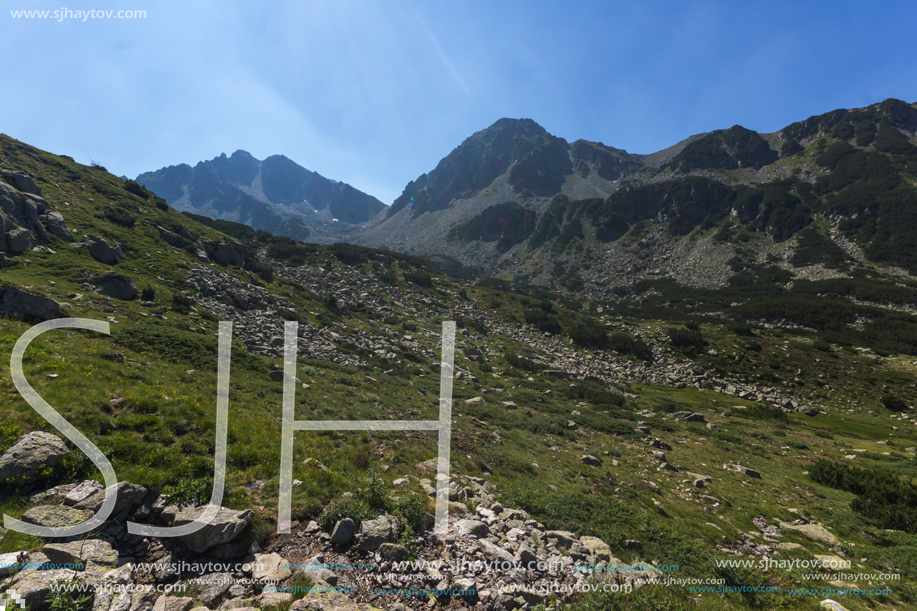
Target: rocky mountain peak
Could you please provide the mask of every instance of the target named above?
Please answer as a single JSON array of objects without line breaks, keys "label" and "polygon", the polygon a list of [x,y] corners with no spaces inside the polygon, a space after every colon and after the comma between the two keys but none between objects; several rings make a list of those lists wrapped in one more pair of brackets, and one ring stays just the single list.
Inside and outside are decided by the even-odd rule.
[{"label": "rocky mountain peak", "polygon": [[208,161],[200,161],[193,167],[183,164],[141,174],[137,181],[163,197],[170,204],[182,211],[191,212],[219,219],[245,223],[252,227],[300,240],[334,219],[350,224],[359,224],[374,218],[385,206],[379,200],[348,185],[324,177],[297,164],[283,155],[273,155],[261,161],[246,151],[237,149],[230,157],[224,153]]}]

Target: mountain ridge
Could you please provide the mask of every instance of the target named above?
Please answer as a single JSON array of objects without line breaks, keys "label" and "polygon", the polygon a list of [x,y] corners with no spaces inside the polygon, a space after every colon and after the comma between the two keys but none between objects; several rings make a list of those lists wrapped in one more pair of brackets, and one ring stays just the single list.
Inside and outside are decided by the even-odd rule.
[{"label": "mountain ridge", "polygon": [[334,221],[354,225],[370,220],[385,207],[380,201],[342,182],[326,178],[299,165],[283,155],[273,155],[260,161],[244,150],[237,150],[230,157],[224,153],[208,161],[201,161],[194,165],[180,164],[140,174],[136,181],[160,195],[179,210],[201,214],[222,220],[242,222],[255,228],[297,239],[305,239],[313,231],[320,231]]},{"label": "mountain ridge", "polygon": [[[685,240],[687,258],[694,243],[710,249],[713,234],[725,237],[742,226],[757,247],[784,243],[812,224],[838,248],[852,248],[873,264],[896,265],[917,271],[917,261],[910,253],[908,210],[917,211],[910,184],[917,182],[917,105],[890,99],[863,108],[835,110],[794,123],[776,132],[761,134],[738,125],[693,136],[655,154],[639,155],[581,139],[571,144],[551,135],[532,120],[502,119],[467,139],[440,162],[435,169],[408,184],[398,202],[368,226],[341,238],[353,243],[431,256],[449,256],[488,275],[526,279],[557,288],[555,268],[581,269],[621,251],[632,263],[596,276],[594,290],[636,282],[647,276],[628,272],[635,262],[651,271],[662,250],[652,248],[635,257],[630,238],[655,227],[664,233],[666,244]],[[726,263],[728,256],[717,264],[717,278],[709,286],[728,280],[735,273]],[[494,230],[493,222],[505,228],[510,217],[524,223],[510,232]],[[673,277],[677,282],[698,280],[680,273]],[[534,214],[535,229],[529,229]]]}]

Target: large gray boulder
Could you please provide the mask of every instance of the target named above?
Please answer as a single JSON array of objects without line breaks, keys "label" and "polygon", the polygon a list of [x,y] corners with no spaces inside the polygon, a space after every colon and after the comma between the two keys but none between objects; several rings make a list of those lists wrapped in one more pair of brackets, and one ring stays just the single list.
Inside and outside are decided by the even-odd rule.
[{"label": "large gray boulder", "polygon": [[45,202],[41,198],[33,195],[25,195],[21,194],[8,184],[0,182],[0,211],[6,216],[7,220],[30,229],[35,227],[38,223],[39,204]]},{"label": "large gray boulder", "polygon": [[69,451],[66,445],[60,437],[46,432],[36,431],[25,435],[19,441],[0,456],[0,486],[7,485],[19,485],[31,482],[43,477],[43,470],[53,468]]},{"label": "large gray boulder", "polygon": [[15,590],[20,597],[24,600],[29,611],[45,611],[51,608],[52,585],[57,583],[70,581],[79,575],[83,577],[83,573],[67,569],[33,570],[18,572],[8,585],[8,590]]},{"label": "large gray boulder", "polygon": [[190,597],[179,597],[162,594],[156,601],[153,606],[153,611],[189,611],[193,606],[194,599]]},{"label": "large gray boulder", "polygon": [[482,538],[487,536],[490,534],[490,530],[488,526],[482,522],[475,520],[460,520],[454,524],[459,536],[470,536],[474,538]]},{"label": "large gray boulder", "polygon": [[162,227],[157,225],[156,228],[159,232],[160,238],[168,244],[178,248],[182,248],[190,242],[184,238]]},{"label": "large gray boulder", "polygon": [[24,171],[17,171],[3,170],[0,176],[4,181],[15,187],[21,192],[41,196],[41,189],[35,182],[31,174]]},{"label": "large gray boulder", "polygon": [[5,217],[4,224],[7,232],[14,226],[18,226],[32,232],[34,238],[44,241],[48,239],[47,231],[39,221],[41,215],[45,215],[49,209],[47,202],[38,195],[29,193],[21,193],[8,184],[0,181],[0,215]]},{"label": "large gray boulder", "polygon": [[213,260],[222,265],[244,266],[245,261],[246,249],[243,245],[238,243],[225,241],[217,243],[218,242],[207,241],[204,245],[207,253]]},{"label": "large gray boulder", "polygon": [[118,260],[124,259],[125,257],[121,249],[120,245],[111,246],[105,239],[97,236],[84,236],[83,244],[86,246],[91,256],[98,261],[105,264],[111,264]]},{"label": "large gray boulder", "polygon": [[611,562],[613,555],[610,546],[600,539],[592,536],[582,536],[579,541],[581,545],[585,548],[587,555],[591,557],[594,563],[602,562],[607,563]]},{"label": "large gray boulder", "polygon": [[67,227],[63,217],[59,212],[50,209],[46,214],[39,217],[39,220],[43,221],[47,227],[48,232],[62,240],[69,243],[73,243],[73,235]]},{"label": "large gray boulder", "polygon": [[[34,294],[12,286],[0,287],[0,311],[17,319],[32,319],[47,320],[63,317],[59,302],[49,298]],[[4,478],[0,478],[1,485]]]},{"label": "large gray boulder", "polygon": [[45,490],[31,494],[28,498],[30,504],[35,505],[51,505],[60,504],[65,498],[70,491],[77,487],[78,484],[72,483],[61,485]]},{"label": "large gray boulder", "polygon": [[323,581],[333,586],[337,585],[338,580],[338,576],[324,565],[326,564],[320,560],[321,556],[314,556],[299,564],[295,574],[303,576],[313,583]]},{"label": "large gray boulder", "polygon": [[137,289],[133,282],[129,277],[110,271],[104,273],[99,276],[88,281],[90,285],[93,285],[95,293],[121,300],[128,301],[135,299],[139,294]]},{"label": "large gray boulder", "polygon": [[363,550],[376,550],[384,543],[388,543],[393,542],[398,539],[400,531],[400,521],[397,517],[386,514],[384,514],[373,520],[367,520],[362,522],[362,532],[360,540],[359,548]]},{"label": "large gray boulder", "polygon": [[[187,548],[195,552],[200,553],[217,546],[227,543],[237,537],[253,518],[253,510],[236,511],[221,506],[217,514],[210,523],[194,533],[184,536],[179,539]],[[203,514],[206,507],[191,507],[179,510],[173,506],[165,509],[162,514],[162,518],[167,521],[171,521],[173,526],[180,526],[192,522]]]},{"label": "large gray boulder", "polygon": [[[141,502],[147,494],[147,489],[141,486],[124,482],[119,482],[116,486],[116,503],[111,515],[115,517],[121,512]],[[105,489],[103,488],[74,505],[78,509],[86,509],[96,513],[105,501]]]},{"label": "large gray boulder", "polygon": [[13,227],[6,235],[7,250],[12,253],[17,254],[29,250],[35,246],[35,242],[30,231],[23,227]]},{"label": "large gray boulder", "polygon": [[96,611],[128,611],[131,607],[131,589],[125,586],[133,582],[132,575],[133,564],[126,564],[104,574],[99,582],[100,586],[110,586],[108,587],[99,587],[96,591],[92,609]]},{"label": "large gray boulder", "polygon": [[77,484],[69,484],[70,488],[63,494],[63,503],[69,506],[73,506],[85,500],[105,488],[102,484],[94,480],[85,480]]},{"label": "large gray boulder", "polygon": [[305,597],[293,602],[288,611],[369,611],[372,607],[367,603],[357,603],[324,581],[318,581],[313,585],[320,586],[309,591]]},{"label": "large gray boulder", "polygon": [[292,575],[289,562],[277,553],[269,554],[256,554],[252,572],[252,579],[261,582],[282,582]]},{"label": "large gray boulder", "polygon": [[97,565],[102,565],[110,569],[116,567],[118,560],[118,552],[110,542],[100,539],[86,539],[60,543],[53,543],[43,546],[42,551],[48,558],[50,562],[57,565],[78,564],[86,566],[91,562]]},{"label": "large gray boulder", "polygon": [[352,540],[356,530],[356,526],[353,520],[349,518],[345,518],[337,522],[332,532],[330,540],[331,543],[340,544],[347,544]]},{"label": "large gray boulder", "polygon": [[29,509],[19,518],[24,522],[41,526],[55,528],[69,527],[78,525],[88,520],[94,515],[93,511],[64,506],[40,506]]},{"label": "large gray boulder", "polygon": [[501,547],[485,539],[478,540],[478,543],[482,552],[488,560],[497,562],[513,564],[514,560],[513,555]]},{"label": "large gray boulder", "polygon": [[219,604],[226,595],[229,589],[235,582],[232,573],[225,572],[223,573],[213,573],[189,580],[192,586],[196,597],[208,606],[212,607]]},{"label": "large gray boulder", "polygon": [[0,554],[0,578],[13,574],[20,568],[19,555],[22,552],[11,552],[4,554]]}]

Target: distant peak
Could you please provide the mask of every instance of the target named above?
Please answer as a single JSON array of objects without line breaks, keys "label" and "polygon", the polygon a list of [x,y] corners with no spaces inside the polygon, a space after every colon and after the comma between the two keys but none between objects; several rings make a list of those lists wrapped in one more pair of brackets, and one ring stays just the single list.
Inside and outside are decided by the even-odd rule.
[{"label": "distant peak", "polygon": [[529,118],[521,118],[517,119],[513,118],[501,118],[494,123],[489,129],[514,129],[546,131],[543,127],[533,120]]}]

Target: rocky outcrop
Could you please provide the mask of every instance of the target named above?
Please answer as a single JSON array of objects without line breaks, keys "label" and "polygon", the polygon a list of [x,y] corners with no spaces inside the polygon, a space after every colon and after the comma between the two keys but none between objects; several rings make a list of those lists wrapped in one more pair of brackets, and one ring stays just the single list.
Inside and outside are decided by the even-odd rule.
[{"label": "rocky outcrop", "polygon": [[39,220],[44,222],[47,227],[49,233],[68,243],[74,242],[72,234],[65,224],[64,218],[59,212],[52,210],[48,210],[47,214],[39,216]]},{"label": "rocky outcrop", "polygon": [[0,312],[21,320],[30,320],[34,319],[46,320],[63,317],[60,304],[55,300],[29,292],[13,286],[0,286]]},{"label": "rocky outcrop", "polygon": [[362,523],[362,528],[360,542],[360,548],[364,550],[375,550],[385,543],[390,543],[394,541],[398,538],[400,531],[400,520],[393,516],[383,514],[377,518],[372,520],[367,520]]},{"label": "rocky outcrop", "polygon": [[[209,524],[192,534],[180,537],[182,544],[192,551],[200,553],[233,540],[250,523],[254,516],[252,510],[236,511],[221,507]],[[189,507],[181,510],[176,507],[169,507],[162,511],[162,518],[174,526],[180,526],[194,521],[204,513],[207,507]]]},{"label": "rocky outcrop", "polygon": [[[160,238],[168,244],[177,248],[182,248],[193,241],[193,240],[185,238],[162,227],[157,225],[156,228],[159,232]],[[186,228],[185,231],[187,233]]]},{"label": "rocky outcrop", "polygon": [[57,211],[52,209],[41,196],[41,191],[29,174],[24,172],[5,172],[0,175],[6,182],[0,182],[0,252],[21,253],[49,240],[49,233],[67,242],[72,241],[72,236],[64,221],[63,216]]},{"label": "rocky outcrop", "polygon": [[21,192],[41,197],[42,193],[40,188],[35,182],[31,174],[25,171],[19,171],[1,170],[0,176],[3,180],[13,186]]},{"label": "rocky outcrop", "polygon": [[126,276],[112,271],[108,271],[88,280],[82,287],[86,290],[116,299],[127,301],[135,299],[138,295],[138,291],[132,280]]},{"label": "rocky outcrop", "polygon": [[0,456],[0,486],[19,485],[31,482],[45,476],[45,471],[49,471],[70,451],[60,437],[49,433],[38,431],[24,435],[19,441]]},{"label": "rocky outcrop", "polygon": [[99,262],[106,264],[112,264],[119,260],[123,260],[125,257],[119,244],[111,245],[103,238],[96,236],[84,236],[83,242],[72,245],[79,248],[81,246],[86,247],[92,257]]},{"label": "rocky outcrop", "polygon": [[84,510],[63,506],[39,506],[30,509],[23,514],[20,519],[24,522],[45,527],[58,528],[74,526],[82,523],[91,518],[94,512],[88,510]]},{"label": "rocky outcrop", "polygon": [[85,565],[91,562],[96,564],[114,568],[118,559],[118,552],[109,541],[97,538],[59,543],[53,543],[46,545],[42,548],[42,553],[53,563],[61,565],[68,564],[81,564]]},{"label": "rocky outcrop", "polygon": [[[119,482],[116,486],[116,503],[111,515],[116,516],[121,512],[138,503],[147,495],[147,489],[143,487],[125,482]],[[98,511],[104,503],[106,494],[104,488],[100,488],[87,497],[73,504],[76,509],[85,509],[94,512]],[[65,497],[64,502],[67,503],[69,499],[76,498],[80,492],[75,489]]]},{"label": "rocky outcrop", "polygon": [[221,265],[244,266],[246,259],[253,254],[248,247],[238,242],[232,241],[223,241],[219,242],[205,241],[204,246],[207,255]]},{"label": "rocky outcrop", "polygon": [[6,234],[6,241],[8,251],[15,254],[24,252],[31,249],[35,246],[35,242],[30,231],[22,227],[15,227]]}]

